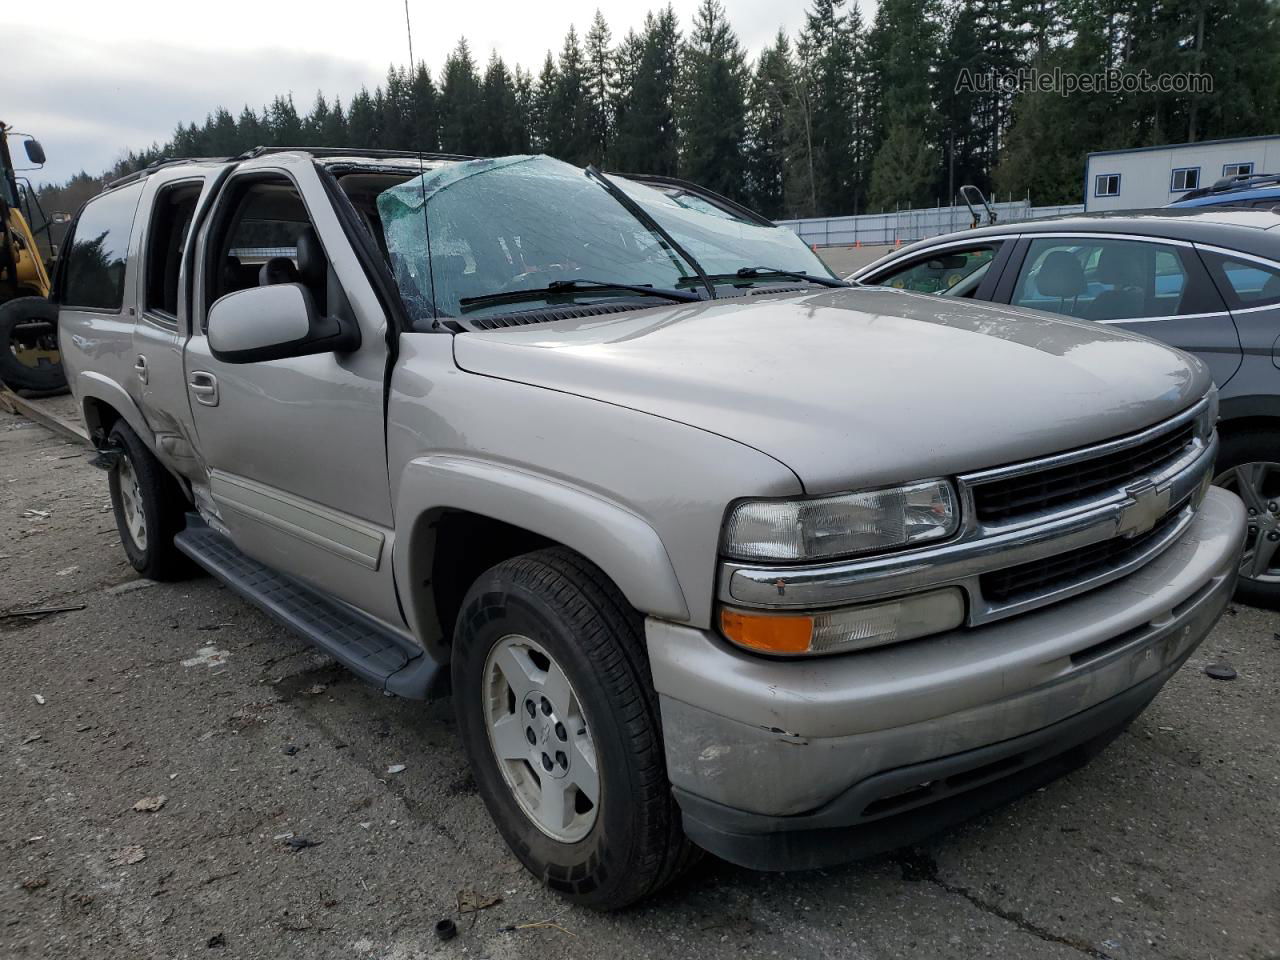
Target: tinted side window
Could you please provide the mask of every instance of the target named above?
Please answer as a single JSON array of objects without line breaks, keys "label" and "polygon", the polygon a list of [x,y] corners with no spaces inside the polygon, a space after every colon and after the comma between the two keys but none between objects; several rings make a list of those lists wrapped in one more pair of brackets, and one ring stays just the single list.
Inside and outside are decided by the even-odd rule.
[{"label": "tinted side window", "polygon": [[151,223],[147,233],[145,260],[145,310],[176,317],[179,294],[178,286],[180,269],[201,187],[200,183],[183,182],[166,187],[159,191],[152,205]]},{"label": "tinted side window", "polygon": [[1206,258],[1215,281],[1233,307],[1242,308],[1280,303],[1280,269],[1249,260],[1236,260],[1224,255],[1206,254]]},{"label": "tinted side window", "polygon": [[1188,292],[1190,274],[1176,247],[1159,244],[1124,240],[1033,238],[1022,266],[1011,303],[1018,305],[1097,321],[1169,316],[1193,311]]},{"label": "tinted side window", "polygon": [[866,281],[874,284],[924,293],[945,293],[969,278],[978,279],[978,271],[985,272],[999,247],[999,242],[986,245],[967,249],[954,249],[938,252],[878,275],[874,280]]},{"label": "tinted side window", "polygon": [[65,306],[118,311],[122,308],[128,244],[134,216],[143,184],[138,182],[103,195],[88,202],[77,220],[70,249],[66,255],[66,272],[60,299]]}]

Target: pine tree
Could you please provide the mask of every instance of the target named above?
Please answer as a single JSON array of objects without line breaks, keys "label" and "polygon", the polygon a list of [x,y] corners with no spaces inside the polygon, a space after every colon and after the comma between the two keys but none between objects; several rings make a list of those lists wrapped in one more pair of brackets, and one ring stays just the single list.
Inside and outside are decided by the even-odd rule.
[{"label": "pine tree", "polygon": [[290,95],[284,96],[278,95],[273,99],[267,113],[267,123],[270,130],[272,145],[300,145],[303,139],[302,124]]},{"label": "pine tree", "polygon": [[746,165],[744,151],[746,123],[746,76],[745,58],[737,38],[726,20],[723,6],[716,0],[702,0],[694,18],[693,26],[682,52],[679,116],[681,124],[680,160],[681,176],[731,198],[745,197]]},{"label": "pine tree", "polygon": [[588,80],[583,50],[575,29],[570,26],[557,62],[548,113],[544,120],[547,141],[546,152],[569,163],[583,165],[592,161],[592,136],[589,124]]},{"label": "pine tree", "polygon": [[380,106],[380,132],[382,147],[392,149],[407,149],[413,146],[414,134],[412,118],[412,95],[407,71],[403,67],[391,66],[388,70],[385,89]]},{"label": "pine tree", "polygon": [[320,143],[325,146],[341,147],[350,145],[347,122],[340,98],[335,97],[323,127],[320,131]]},{"label": "pine tree", "polygon": [[787,116],[792,107],[791,103],[793,82],[790,44],[785,34],[780,30],[773,45],[760,53],[750,84],[744,146],[746,166],[745,191],[748,204],[765,215],[774,218],[785,217],[784,192],[787,144]]},{"label": "pine tree", "polygon": [[814,193],[817,209],[827,214],[852,213],[858,209],[863,187],[857,143],[854,136],[859,110],[860,37],[861,19],[856,6],[847,14],[843,8],[843,0],[814,0],[813,6],[807,13],[799,44],[802,74],[798,79],[807,86],[813,157]]},{"label": "pine tree", "polygon": [[332,146],[323,141],[325,129],[329,122],[330,108],[322,92],[318,91],[312,108],[303,121],[304,139],[306,144],[311,145]]},{"label": "pine tree", "polygon": [[243,152],[260,145],[264,145],[266,141],[260,120],[254,111],[246,103],[239,116],[236,125],[239,152]]},{"label": "pine tree", "polygon": [[437,152],[439,148],[439,97],[430,73],[425,64],[419,62],[413,74],[413,79],[410,90],[410,139],[412,148],[426,152]]},{"label": "pine tree", "polygon": [[554,101],[558,85],[557,71],[553,57],[548,50],[533,91],[530,119],[535,149],[545,154],[550,151],[551,127]]},{"label": "pine tree", "polygon": [[440,146],[444,152],[474,154],[480,151],[481,139],[477,116],[481,97],[480,81],[466,39],[462,38],[446,60],[441,88],[440,133]]},{"label": "pine tree", "polygon": [[347,115],[348,137],[349,143],[354,146],[375,147],[380,143],[378,124],[379,118],[374,99],[367,89],[362,87],[359,93],[352,98]]},{"label": "pine tree", "polygon": [[524,119],[519,113],[513,79],[504,62],[495,52],[491,56],[483,78],[480,118],[481,153],[488,156],[502,156],[520,152],[522,142],[527,138],[523,135]]},{"label": "pine tree", "polygon": [[617,147],[614,163],[617,169],[673,176],[678,170],[678,131],[675,114],[677,64],[680,36],[674,9],[669,6],[655,14],[647,15],[642,33],[638,60],[632,73],[626,108],[619,115],[615,138]]},{"label": "pine tree", "polygon": [[599,165],[605,163],[608,158],[613,122],[611,105],[616,84],[616,69],[614,53],[611,48],[611,31],[598,8],[585,39],[586,111],[586,126],[588,141],[588,153],[590,161]]}]

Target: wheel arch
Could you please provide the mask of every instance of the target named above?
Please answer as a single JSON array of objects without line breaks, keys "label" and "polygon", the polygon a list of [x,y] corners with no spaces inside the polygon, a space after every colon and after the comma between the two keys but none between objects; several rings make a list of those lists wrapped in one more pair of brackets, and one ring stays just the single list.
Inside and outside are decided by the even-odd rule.
[{"label": "wheel arch", "polygon": [[672,563],[656,531],[641,517],[620,504],[562,480],[479,459],[441,455],[413,460],[403,472],[396,497],[397,537],[392,561],[407,621],[426,648],[441,659],[446,659],[454,618],[463,595],[478,574],[504,559],[548,546],[566,546],[601,568],[631,605],[642,612],[676,620],[689,619],[688,607]]},{"label": "wheel arch", "polygon": [[94,445],[100,447],[105,445],[109,432],[117,420],[124,420],[147,448],[155,452],[151,433],[139,409],[125,390],[112,380],[94,371],[81,371],[76,379],[76,391],[87,430]]}]

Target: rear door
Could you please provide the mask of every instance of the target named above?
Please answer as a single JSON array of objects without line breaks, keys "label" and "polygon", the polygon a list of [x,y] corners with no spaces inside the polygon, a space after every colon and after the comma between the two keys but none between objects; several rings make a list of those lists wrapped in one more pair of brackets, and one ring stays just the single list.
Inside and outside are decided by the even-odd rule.
[{"label": "rear door", "polygon": [[[270,566],[300,579],[392,625],[403,628],[391,574],[392,518],[384,436],[383,382],[388,353],[386,318],[327,198],[315,167],[307,161],[285,165],[245,165],[228,179],[199,235],[193,332],[185,351],[186,386],[211,503],[240,550]],[[348,354],[329,353],[253,363],[226,363],[212,357],[206,335],[208,308],[219,297],[243,288],[284,282],[304,285],[321,311],[344,315],[360,325],[361,346]],[[299,248],[310,251],[304,264]]]},{"label": "rear door", "polygon": [[1218,386],[1226,384],[1239,370],[1243,354],[1234,320],[1191,244],[1179,241],[1086,234],[1029,234],[1022,240],[996,295],[998,301],[1122,327],[1196,354],[1207,363]]},{"label": "rear door", "polygon": [[180,296],[184,279],[182,265],[195,212],[207,182],[203,175],[164,181],[154,177],[140,209],[149,211],[143,231],[135,286],[138,314],[133,333],[133,382],[130,388],[154,439],[156,454],[175,470],[190,477],[198,471],[183,366],[182,352],[188,326],[185,298]]},{"label": "rear door", "polygon": [[1233,385],[1234,395],[1280,395],[1280,263],[1215,247],[1198,247],[1216,285],[1228,303],[1240,335],[1244,356],[1244,364],[1241,374],[1242,382]]}]

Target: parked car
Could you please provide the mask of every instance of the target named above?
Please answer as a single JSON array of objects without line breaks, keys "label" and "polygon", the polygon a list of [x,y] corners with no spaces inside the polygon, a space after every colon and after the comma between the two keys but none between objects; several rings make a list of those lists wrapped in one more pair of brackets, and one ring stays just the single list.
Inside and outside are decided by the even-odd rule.
[{"label": "parked car", "polygon": [[1242,175],[1221,179],[1210,186],[1191,191],[1166,207],[1173,208],[1185,208],[1215,206],[1224,206],[1265,209],[1274,212],[1280,207],[1280,174]]},{"label": "parked car", "polygon": [[605,909],[631,903],[669,882],[700,848],[762,870],[819,866],[904,844],[1051,779],[1095,753],[1147,704],[1208,633],[1232,593],[1246,520],[1238,497],[1210,487],[1219,404],[1204,362],[1121,331],[1024,312],[846,286],[791,233],[713,194],[670,180],[627,181],[538,156],[480,160],[339,151],[259,150],[238,159],[164,164],[117,183],[79,212],[56,284],[63,362],[103,463],[124,551],[144,577],[178,577],[188,557],[384,691],[413,699],[451,696],[478,789],[504,838],[533,875],[574,901]]},{"label": "parked car", "polygon": [[1220,391],[1222,444],[1215,482],[1242,495],[1249,509],[1249,539],[1242,560],[1239,596],[1248,603],[1280,607],[1280,382],[1280,215],[1255,210],[1167,210],[1092,214],[999,225],[936,237],[907,246],[855,272],[849,279],[859,283],[938,295],[953,300],[974,299],[1063,314],[1156,338],[1198,355],[1209,368]]}]

